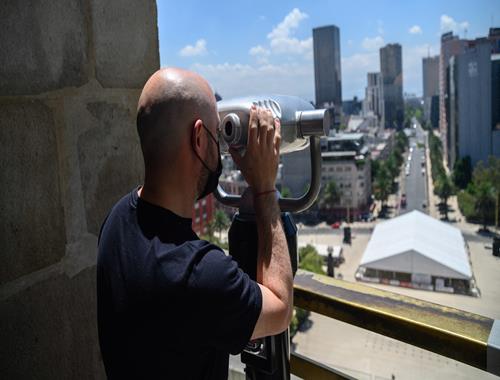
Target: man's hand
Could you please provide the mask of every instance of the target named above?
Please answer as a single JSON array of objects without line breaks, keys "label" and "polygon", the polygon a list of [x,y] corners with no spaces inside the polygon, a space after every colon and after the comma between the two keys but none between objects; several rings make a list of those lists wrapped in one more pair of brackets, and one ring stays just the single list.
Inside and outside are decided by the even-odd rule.
[{"label": "man's hand", "polygon": [[274,119],[270,110],[259,108],[252,106],[250,113],[247,145],[245,154],[242,157],[238,151],[231,148],[229,150],[233,159],[241,171],[245,179],[255,193],[273,190],[275,185],[279,160],[279,150],[281,139],[281,127],[279,119]]},{"label": "man's hand", "polygon": [[277,334],[285,330],[289,325],[293,311],[293,278],[287,244],[282,225],[278,203],[274,193],[267,193],[275,188],[275,184],[279,159],[279,150],[281,139],[281,126],[278,119],[273,120],[271,111],[253,106],[250,111],[247,148],[243,157],[236,150],[230,150],[231,155],[241,171],[247,182],[253,188],[255,196],[254,203],[258,236],[258,255],[256,276],[262,293],[262,307],[260,315],[252,335],[252,339]]}]

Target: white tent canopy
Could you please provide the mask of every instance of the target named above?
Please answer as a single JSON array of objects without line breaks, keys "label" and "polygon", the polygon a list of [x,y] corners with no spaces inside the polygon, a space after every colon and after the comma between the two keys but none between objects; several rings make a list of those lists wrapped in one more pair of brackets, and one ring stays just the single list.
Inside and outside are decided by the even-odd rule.
[{"label": "white tent canopy", "polygon": [[362,258],[360,266],[379,270],[429,275],[446,278],[471,279],[472,273],[464,239],[459,229],[431,217],[419,211],[415,210],[406,214],[381,223],[376,226]]}]

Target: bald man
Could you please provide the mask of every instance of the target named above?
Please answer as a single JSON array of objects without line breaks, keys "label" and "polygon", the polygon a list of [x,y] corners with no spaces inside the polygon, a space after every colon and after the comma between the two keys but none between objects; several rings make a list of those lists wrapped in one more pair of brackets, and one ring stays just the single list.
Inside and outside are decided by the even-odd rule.
[{"label": "bald man", "polygon": [[192,209],[195,202],[215,190],[221,170],[218,130],[220,122],[213,92],[207,82],[197,74],[184,70],[168,68],[159,70],[146,83],[138,102],[137,125],[145,166],[145,184],[134,189],[114,206],[105,220],[100,232],[97,272],[98,321],[100,346],[107,375],[112,379],[227,379],[229,353],[236,354],[242,351],[249,340],[280,333],[288,327],[292,313],[292,271],[274,188],[279,158],[280,124],[267,110],[251,108],[247,150],[244,155],[231,151],[232,156],[254,193],[259,242],[257,282],[253,281],[219,247],[198,238],[191,228]]}]

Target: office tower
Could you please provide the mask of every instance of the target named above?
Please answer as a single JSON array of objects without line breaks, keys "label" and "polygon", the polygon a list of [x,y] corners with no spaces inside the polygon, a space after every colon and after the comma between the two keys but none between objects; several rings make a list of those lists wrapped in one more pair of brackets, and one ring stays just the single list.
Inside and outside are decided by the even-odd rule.
[{"label": "office tower", "polygon": [[341,69],[340,48],[340,32],[338,27],[331,25],[313,29],[314,68],[315,76],[315,86],[316,108],[335,108],[335,124],[339,126],[342,113]]},{"label": "office tower", "polygon": [[384,128],[402,128],[404,120],[403,84],[402,63],[402,51],[401,44],[389,44],[380,49],[380,63],[383,99],[382,115],[383,121]]},{"label": "office tower", "polygon": [[439,70],[439,128],[441,135],[443,146],[443,151],[445,159],[448,161],[449,157],[448,149],[450,145],[450,137],[448,132],[446,114],[446,98],[447,100],[446,92],[449,85],[447,82],[447,74],[450,58],[455,55],[462,53],[466,44],[466,40],[462,40],[451,32],[447,32],[441,36],[441,42]]},{"label": "office tower", "polygon": [[[422,61],[423,83],[424,117],[425,121],[431,123],[433,128],[437,128],[439,120],[437,116],[439,115],[438,110],[432,108],[432,104],[436,105],[438,103],[439,91],[439,56],[423,58]],[[430,117],[434,115],[434,119]],[[435,99],[433,103],[433,98]]]},{"label": "office tower", "polygon": [[382,112],[382,92],[381,77],[380,73],[367,73],[367,86],[365,90],[365,98],[363,104],[363,111],[365,115],[369,115],[370,113],[378,117],[379,122],[381,120]]},{"label": "office tower", "polygon": [[491,41],[487,38],[480,38],[473,41],[468,41],[463,52],[450,58],[447,70],[447,128],[449,144],[448,149],[448,164],[451,169],[456,160],[469,155],[474,166],[480,161],[486,162],[490,155],[500,157],[500,54],[495,51],[495,41]]}]

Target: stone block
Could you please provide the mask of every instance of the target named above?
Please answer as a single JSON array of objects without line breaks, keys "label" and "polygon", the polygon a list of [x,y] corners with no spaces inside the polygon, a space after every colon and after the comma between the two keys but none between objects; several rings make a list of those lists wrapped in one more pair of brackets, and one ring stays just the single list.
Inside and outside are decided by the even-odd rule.
[{"label": "stone block", "polygon": [[0,302],[0,342],[0,372],[5,379],[101,379],[105,378],[98,342],[96,302],[95,266],[83,271],[71,279],[64,274],[57,274],[26,289]]},{"label": "stone block", "polygon": [[94,101],[86,104],[87,116],[79,115],[89,120],[92,127],[83,131],[78,138],[78,153],[88,232],[98,235],[101,225],[114,203],[140,183],[143,177],[143,163],[139,140],[137,135],[135,121],[135,102],[126,99],[122,102],[118,99],[110,99],[106,101]]},{"label": "stone block", "polygon": [[0,9],[0,82],[0,95],[36,94],[45,91],[72,86],[78,86],[84,84],[87,80],[87,47],[88,43],[83,0],[42,0],[38,1],[16,0],[7,0],[2,2]]},{"label": "stone block", "polygon": [[59,179],[58,151],[52,110],[38,100],[18,103],[0,104],[0,140],[2,144],[0,151],[0,213],[2,220],[0,224],[0,284],[57,262],[65,253],[65,229]]},{"label": "stone block", "polygon": [[94,44],[96,59],[96,77],[103,87],[130,88],[142,88],[149,76],[159,68],[159,54],[156,4],[154,0],[141,1],[127,0],[110,0],[106,1],[92,0],[92,17]]}]

